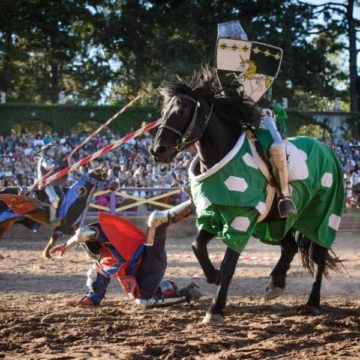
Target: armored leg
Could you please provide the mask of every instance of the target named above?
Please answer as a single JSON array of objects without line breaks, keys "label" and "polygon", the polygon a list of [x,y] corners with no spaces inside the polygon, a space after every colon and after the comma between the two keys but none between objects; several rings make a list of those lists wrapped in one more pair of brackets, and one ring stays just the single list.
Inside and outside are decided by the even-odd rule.
[{"label": "armored leg", "polygon": [[169,224],[178,222],[185,218],[194,212],[194,206],[191,200],[188,200],[174,207],[167,210],[160,211],[160,210],[153,211],[150,215],[148,219],[148,228],[147,241],[147,245],[153,245],[155,237],[155,233],[158,227],[163,224]]},{"label": "armored leg", "polygon": [[148,219],[148,229],[146,245],[142,255],[142,264],[137,279],[140,290],[140,296],[142,300],[152,298],[157,291],[158,287],[164,276],[167,265],[167,257],[165,249],[167,228],[169,224],[179,221],[188,215],[191,211],[192,206],[190,200],[170,209],[162,211],[157,210],[151,213]]},{"label": "armored leg", "polygon": [[296,214],[296,208],[290,196],[288,181],[288,169],[285,148],[283,144],[278,144],[274,143],[270,148],[270,152],[271,162],[273,166],[274,170],[274,174],[279,186],[280,194],[280,199],[278,205],[278,209],[280,217],[284,218]]},{"label": "armored leg", "polygon": [[55,227],[60,225],[60,222],[57,218],[57,210],[59,206],[60,200],[60,198],[56,192],[53,186],[50,185],[45,188],[45,191],[49,199],[50,203],[50,207],[49,212],[50,212],[49,217],[50,224],[54,226]]}]

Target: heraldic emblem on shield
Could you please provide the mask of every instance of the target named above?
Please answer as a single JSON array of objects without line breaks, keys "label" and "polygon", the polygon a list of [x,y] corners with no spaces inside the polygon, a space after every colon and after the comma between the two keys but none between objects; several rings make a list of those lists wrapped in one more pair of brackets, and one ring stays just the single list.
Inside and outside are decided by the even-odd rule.
[{"label": "heraldic emblem on shield", "polygon": [[282,58],[282,49],[278,47],[273,46],[253,41],[227,38],[218,38],[216,52],[217,71],[220,82],[225,91],[230,91],[235,90],[238,92],[242,92],[251,98],[256,102],[267,92],[278,74]]}]

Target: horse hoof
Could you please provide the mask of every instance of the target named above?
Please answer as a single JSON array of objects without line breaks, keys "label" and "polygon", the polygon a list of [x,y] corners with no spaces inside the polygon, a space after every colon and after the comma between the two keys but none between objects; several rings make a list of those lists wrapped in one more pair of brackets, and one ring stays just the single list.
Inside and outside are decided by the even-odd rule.
[{"label": "horse hoof", "polygon": [[271,288],[267,288],[264,296],[264,300],[266,301],[274,299],[282,295],[284,289],[279,287],[273,287]]},{"label": "horse hoof", "polygon": [[315,316],[320,315],[321,312],[319,307],[312,306],[308,304],[304,304],[306,305],[302,305],[297,308],[298,312],[305,315],[311,315]]},{"label": "horse hoof", "polygon": [[215,323],[220,324],[224,322],[224,317],[220,314],[216,314],[206,313],[202,321],[203,324],[210,324]]},{"label": "horse hoof", "polygon": [[52,258],[50,254],[50,248],[48,249],[46,248],[43,252],[42,254],[45,259],[50,259]]}]

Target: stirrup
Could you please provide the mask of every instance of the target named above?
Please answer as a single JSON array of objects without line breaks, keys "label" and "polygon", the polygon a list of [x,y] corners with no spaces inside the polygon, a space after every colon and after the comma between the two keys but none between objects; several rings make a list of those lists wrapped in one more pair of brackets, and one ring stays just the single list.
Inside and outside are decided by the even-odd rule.
[{"label": "stirrup", "polygon": [[54,228],[56,228],[60,226],[61,224],[62,219],[60,218],[58,218],[54,220],[49,223],[50,226]]},{"label": "stirrup", "polygon": [[297,212],[295,205],[290,197],[283,197],[285,198],[281,198],[278,203],[278,211],[281,218],[285,218],[296,214]]}]

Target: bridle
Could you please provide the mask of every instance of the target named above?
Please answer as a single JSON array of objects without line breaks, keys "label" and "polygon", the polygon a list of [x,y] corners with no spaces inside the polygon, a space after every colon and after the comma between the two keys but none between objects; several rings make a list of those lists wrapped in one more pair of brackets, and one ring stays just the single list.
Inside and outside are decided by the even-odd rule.
[{"label": "bridle", "polygon": [[181,151],[185,148],[194,143],[200,139],[204,133],[207,126],[212,116],[213,110],[213,104],[212,104],[209,112],[206,116],[198,135],[193,136],[194,134],[195,126],[199,108],[201,107],[201,102],[188,95],[184,94],[180,94],[172,97],[168,106],[175,101],[176,98],[185,99],[189,100],[195,104],[195,106],[192,118],[189,124],[182,134],[179,130],[169,125],[165,124],[160,125],[159,129],[166,129],[174,133],[179,136],[176,140],[176,144],[173,146],[177,153]]},{"label": "bridle", "polygon": [[86,173],[81,176],[86,182],[88,182],[95,187],[96,187],[97,190],[103,190],[107,188],[110,182],[110,179],[103,180],[93,177],[92,177],[90,173]]}]

